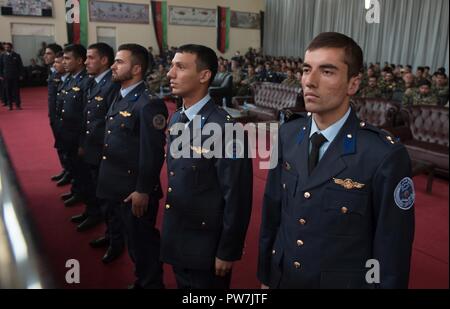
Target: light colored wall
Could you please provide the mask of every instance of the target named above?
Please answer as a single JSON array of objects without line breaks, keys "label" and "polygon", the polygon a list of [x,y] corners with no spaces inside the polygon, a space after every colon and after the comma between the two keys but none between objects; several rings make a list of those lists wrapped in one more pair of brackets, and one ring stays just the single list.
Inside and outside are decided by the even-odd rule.
[{"label": "light colored wall", "polygon": [[[88,28],[89,44],[96,42],[97,38],[97,26],[116,27],[116,36],[117,46],[123,43],[137,43],[146,46],[153,46],[157,53],[157,44],[152,19],[149,24],[145,25],[133,24],[124,24],[89,22]],[[0,16],[0,41],[11,41],[11,23],[48,24],[54,25],[55,29],[55,38],[57,43],[62,44],[67,43],[67,36],[65,20],[65,9],[63,0],[53,0],[54,7],[53,18],[23,17],[10,17]],[[215,27],[204,27],[176,26],[168,24],[168,46],[179,46],[186,43],[199,43],[213,48],[218,52],[216,48],[216,36],[217,31]],[[218,6],[225,6],[237,11],[254,12],[264,11],[265,7],[265,0],[167,0],[167,5],[207,8],[215,8]],[[260,31],[251,29],[230,28],[230,46],[228,51],[222,56],[229,58],[239,49],[243,54],[250,47],[258,48],[260,45]],[[109,0],[107,1],[133,3],[150,4],[150,0]]]}]

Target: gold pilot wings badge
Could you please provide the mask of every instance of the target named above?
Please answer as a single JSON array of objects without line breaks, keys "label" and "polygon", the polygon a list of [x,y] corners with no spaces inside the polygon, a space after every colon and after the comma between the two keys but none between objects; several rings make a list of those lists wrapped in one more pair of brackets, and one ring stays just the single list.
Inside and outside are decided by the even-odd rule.
[{"label": "gold pilot wings badge", "polygon": [[203,147],[195,146],[191,146],[191,148],[195,153],[200,154],[205,154],[209,153],[210,150],[202,148]]},{"label": "gold pilot wings badge", "polygon": [[78,87],[73,87],[72,90],[76,91],[74,92],[79,92],[80,90],[80,88]]},{"label": "gold pilot wings badge", "polygon": [[101,102],[99,101],[103,101],[103,97],[99,96],[97,96],[96,95],[95,100]]},{"label": "gold pilot wings badge", "polygon": [[130,117],[131,115],[132,114],[126,111],[121,111],[120,114],[121,116],[126,117]]},{"label": "gold pilot wings badge", "polygon": [[365,184],[359,183],[352,180],[348,178],[343,180],[344,179],[333,178],[335,184],[339,185],[349,190],[357,188],[358,189],[364,188]]}]

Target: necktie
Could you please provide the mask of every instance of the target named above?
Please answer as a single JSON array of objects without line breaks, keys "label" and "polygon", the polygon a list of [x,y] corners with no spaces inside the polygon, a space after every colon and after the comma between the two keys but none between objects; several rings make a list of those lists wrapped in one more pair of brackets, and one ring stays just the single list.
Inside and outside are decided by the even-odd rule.
[{"label": "necktie", "polygon": [[308,163],[309,175],[311,175],[314,169],[317,165],[319,160],[319,154],[320,148],[327,140],[323,135],[316,132],[311,138],[311,142],[312,146],[310,154]]}]

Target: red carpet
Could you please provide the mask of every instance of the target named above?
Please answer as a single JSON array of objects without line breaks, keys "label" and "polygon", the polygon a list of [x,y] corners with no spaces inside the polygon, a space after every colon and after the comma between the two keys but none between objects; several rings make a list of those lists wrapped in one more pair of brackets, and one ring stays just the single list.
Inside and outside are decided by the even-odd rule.
[{"label": "red carpet", "polygon": [[[60,170],[55,151],[52,147],[53,140],[47,119],[47,97],[46,88],[30,88],[22,90],[23,111],[0,109],[0,129],[6,144],[20,183],[25,193],[30,213],[34,220],[43,245],[43,252],[48,258],[49,265],[55,272],[55,281],[62,288],[124,288],[133,281],[132,266],[127,254],[106,267],[101,261],[104,250],[91,249],[88,244],[90,240],[103,233],[104,227],[83,233],[76,232],[75,225],[69,222],[70,217],[81,212],[84,207],[65,208],[58,196],[67,191],[68,187],[58,188],[48,179]],[[410,283],[410,288],[449,288],[448,278],[449,242],[448,181],[436,179],[433,185],[433,195],[425,194],[426,177],[420,176],[414,179],[417,195],[416,206],[416,229]],[[242,261],[236,263],[232,283],[232,288],[257,288],[259,284],[256,278],[257,248],[262,197],[265,183],[266,171],[257,170],[255,165],[253,214],[247,237],[245,253]],[[71,285],[65,284],[65,262],[70,259],[77,259],[80,263],[80,284]],[[168,288],[175,288],[175,281],[170,268],[165,266],[165,283]],[[166,187],[165,167],[163,167],[162,176],[163,187]],[[172,113],[175,105],[169,103],[168,107]]]}]

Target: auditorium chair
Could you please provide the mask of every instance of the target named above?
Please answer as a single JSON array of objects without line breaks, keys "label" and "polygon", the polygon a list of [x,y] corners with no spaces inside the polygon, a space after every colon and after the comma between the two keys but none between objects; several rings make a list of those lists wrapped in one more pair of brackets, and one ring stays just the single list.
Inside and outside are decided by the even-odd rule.
[{"label": "auditorium chair", "polygon": [[434,168],[437,174],[448,178],[449,168],[449,109],[444,107],[434,106],[418,105],[400,110],[406,125],[389,130],[393,134],[399,138],[401,142],[405,145],[413,162],[413,169],[416,162],[423,166],[426,163]]},{"label": "auditorium chair", "polygon": [[393,100],[378,99],[356,98],[351,98],[351,106],[355,111],[359,119],[363,120],[375,126],[380,128],[387,129],[395,127],[404,123],[400,116],[401,103]]},{"label": "auditorium chair", "polygon": [[233,89],[233,79],[231,73],[217,73],[212,83],[209,88],[209,93],[211,97],[217,105],[222,105],[223,99],[225,99],[227,106],[231,106],[232,97]]},{"label": "auditorium chair", "polygon": [[233,97],[233,104],[235,108],[243,109],[248,111],[249,116],[257,122],[274,121],[279,121],[281,116],[287,109],[292,113],[304,111],[304,106],[302,94],[302,89],[298,87],[293,87],[280,84],[264,82],[253,83],[251,88],[252,96],[246,97]]}]

